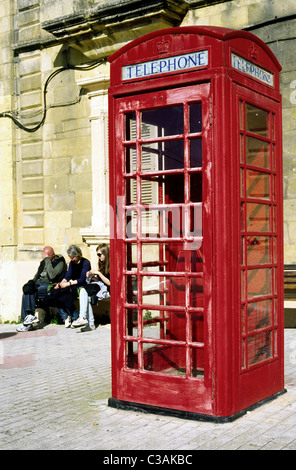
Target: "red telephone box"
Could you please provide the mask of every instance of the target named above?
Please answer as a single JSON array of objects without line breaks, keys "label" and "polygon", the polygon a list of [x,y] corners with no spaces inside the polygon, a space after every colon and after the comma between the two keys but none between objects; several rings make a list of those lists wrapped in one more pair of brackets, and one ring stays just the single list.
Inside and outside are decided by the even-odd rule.
[{"label": "red telephone box", "polygon": [[196,418],[231,420],[245,412],[250,407],[284,392],[283,354],[283,239],[281,121],[281,96],[279,92],[279,74],[281,67],[271,51],[260,39],[247,32],[215,27],[181,27],[154,32],[133,41],[111,56],[111,80],[109,92],[110,160],[110,196],[112,211],[111,262],[112,396],[109,401],[110,406],[138,408]]}]

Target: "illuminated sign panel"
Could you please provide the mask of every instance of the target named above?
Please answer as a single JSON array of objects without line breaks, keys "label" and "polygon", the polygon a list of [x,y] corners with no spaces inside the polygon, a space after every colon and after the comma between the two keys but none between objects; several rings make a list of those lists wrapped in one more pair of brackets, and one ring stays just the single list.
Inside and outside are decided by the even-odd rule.
[{"label": "illuminated sign panel", "polygon": [[122,80],[131,80],[148,77],[152,77],[160,74],[187,70],[200,67],[204,67],[208,65],[208,50],[194,52],[171,57],[163,58],[155,60],[122,67]]},{"label": "illuminated sign panel", "polygon": [[251,62],[233,53],[231,55],[231,64],[233,68],[262,82],[271,86],[274,86],[273,79],[273,74],[263,69]]}]

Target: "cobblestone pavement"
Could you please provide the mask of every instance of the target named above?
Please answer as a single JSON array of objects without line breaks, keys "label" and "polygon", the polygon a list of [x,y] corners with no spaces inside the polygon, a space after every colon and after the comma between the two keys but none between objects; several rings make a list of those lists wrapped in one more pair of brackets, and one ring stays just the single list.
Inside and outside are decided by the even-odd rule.
[{"label": "cobblestone pavement", "polygon": [[181,452],[196,450],[296,450],[296,329],[285,329],[285,344],[286,358],[285,381],[287,392],[230,423],[217,423],[197,421],[125,410],[118,410],[108,406],[107,401],[111,394],[110,341],[110,325],[100,326],[94,331],[82,333],[78,330],[66,329],[61,325],[48,325],[44,329],[23,333],[16,333],[14,325],[0,325],[0,450],[106,450],[115,452],[119,450],[171,450]]}]

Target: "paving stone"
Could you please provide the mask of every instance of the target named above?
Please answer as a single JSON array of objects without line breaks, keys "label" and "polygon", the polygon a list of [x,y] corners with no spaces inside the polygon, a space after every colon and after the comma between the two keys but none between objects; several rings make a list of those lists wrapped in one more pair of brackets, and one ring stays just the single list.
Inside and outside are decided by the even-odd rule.
[{"label": "paving stone", "polygon": [[48,325],[41,330],[16,334],[14,325],[0,325],[0,340],[4,349],[4,363],[0,365],[0,450],[100,450],[104,451],[135,450],[167,450],[183,452],[198,450],[296,450],[296,369],[294,353],[296,342],[296,329],[285,329],[285,374],[287,393],[249,412],[231,423],[217,423],[188,420],[174,417],[110,408],[107,401],[111,394],[111,360],[110,325],[100,326],[94,331],[82,334],[76,330],[66,329],[60,325]]}]

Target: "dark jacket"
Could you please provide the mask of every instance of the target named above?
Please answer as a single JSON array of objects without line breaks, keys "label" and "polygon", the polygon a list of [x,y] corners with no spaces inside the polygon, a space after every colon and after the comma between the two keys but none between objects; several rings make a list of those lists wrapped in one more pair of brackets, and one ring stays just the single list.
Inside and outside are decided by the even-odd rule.
[{"label": "dark jacket", "polygon": [[33,279],[36,282],[44,282],[49,284],[53,283],[57,283],[61,281],[65,276],[66,271],[67,273],[67,267],[65,259],[62,255],[55,255],[52,262],[49,257],[44,258],[41,262],[39,266],[38,270]]}]

